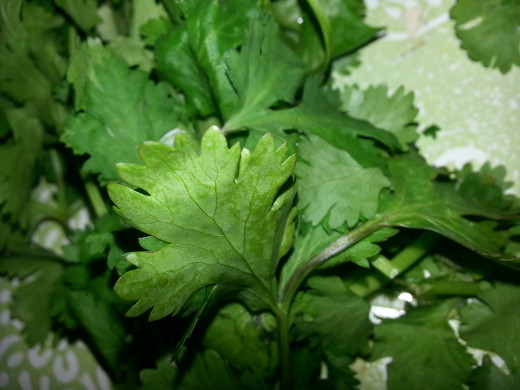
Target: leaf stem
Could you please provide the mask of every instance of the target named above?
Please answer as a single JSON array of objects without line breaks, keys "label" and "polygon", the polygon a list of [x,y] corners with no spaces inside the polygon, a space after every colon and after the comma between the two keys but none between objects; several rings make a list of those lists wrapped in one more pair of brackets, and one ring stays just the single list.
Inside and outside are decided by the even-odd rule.
[{"label": "leaf stem", "polygon": [[380,219],[373,219],[344,235],[339,238],[302,266],[298,271],[291,276],[287,282],[278,298],[279,302],[286,302],[290,303],[299,286],[312,270],[326,261],[355,244],[372,233],[381,228],[384,227]]},{"label": "leaf stem", "polygon": [[371,264],[378,272],[363,270],[351,276],[352,282],[347,285],[357,296],[365,297],[375,292],[387,283],[408,269],[425,255],[426,252],[439,240],[440,236],[430,231],[425,231],[419,237],[390,260],[380,254]]},{"label": "leaf stem", "polygon": [[90,182],[85,182],[85,187],[88,197],[96,215],[98,217],[104,216],[109,212],[99,190],[99,189],[94,183]]},{"label": "leaf stem", "polygon": [[292,365],[290,351],[289,322],[289,317],[288,313],[284,308],[276,312],[278,339],[278,345],[280,368],[280,389],[293,390]]}]

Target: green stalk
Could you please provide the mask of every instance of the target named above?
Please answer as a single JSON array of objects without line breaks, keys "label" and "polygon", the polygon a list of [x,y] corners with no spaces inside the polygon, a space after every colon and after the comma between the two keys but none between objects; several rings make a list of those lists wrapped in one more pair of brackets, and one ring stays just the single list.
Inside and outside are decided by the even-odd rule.
[{"label": "green stalk", "polygon": [[286,390],[293,390],[292,366],[290,352],[290,339],[289,335],[290,319],[290,309],[293,298],[299,287],[312,270],[331,258],[355,244],[375,231],[382,227],[380,220],[373,220],[364,224],[338,239],[306,263],[295,273],[290,278],[282,290],[278,298],[278,309],[276,311],[278,338],[278,345],[280,365],[280,389]]},{"label": "green stalk", "polygon": [[380,228],[384,226],[378,218],[365,223],[357,228],[342,236],[335,241],[306,263],[295,273],[290,277],[279,296],[279,302],[290,304],[295,293],[305,278],[317,267],[338,254],[355,244]]},{"label": "green stalk", "polygon": [[285,309],[281,309],[276,314],[277,321],[278,343],[280,374],[280,389],[289,390],[293,390],[292,363],[290,353],[289,321],[289,317],[288,313]]},{"label": "green stalk", "polygon": [[362,270],[352,276],[353,282],[347,285],[357,296],[365,297],[375,292],[390,281],[398,276],[408,269],[425,255],[428,250],[437,242],[440,237],[434,233],[426,231],[420,235],[417,239],[390,260],[380,254],[371,264],[378,272]]},{"label": "green stalk", "polygon": [[85,187],[88,197],[97,217],[105,216],[108,212],[108,210],[99,190],[99,189],[94,183],[90,182],[86,182]]}]

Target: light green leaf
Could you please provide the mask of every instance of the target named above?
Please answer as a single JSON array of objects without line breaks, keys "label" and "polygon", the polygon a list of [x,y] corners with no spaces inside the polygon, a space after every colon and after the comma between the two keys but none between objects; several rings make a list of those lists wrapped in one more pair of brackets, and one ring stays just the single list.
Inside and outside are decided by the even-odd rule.
[{"label": "light green leaf", "polygon": [[450,11],[451,18],[455,20],[456,25],[455,32],[461,42],[462,49],[466,50],[470,58],[480,62],[487,67],[497,68],[503,73],[509,72],[513,64],[520,67],[520,2],[516,1],[492,0],[459,0]]},{"label": "light green leaf", "polygon": [[138,162],[137,148],[144,140],[159,140],[163,135],[177,126],[183,109],[172,97],[170,88],[164,83],[155,84],[141,71],[129,69],[125,63],[115,57],[102,58],[102,65],[96,65],[85,83],[85,112],[78,114],[69,121],[62,139],[77,152],[90,154],[90,158],[85,164],[85,169],[100,174],[101,179],[109,181],[118,179],[114,164],[121,162]]},{"label": "light green leaf", "polygon": [[426,389],[430,390],[445,389],[459,389],[467,380],[475,362],[458,341],[453,331],[448,323],[449,313],[454,307],[454,302],[449,299],[439,304],[432,306],[425,306],[411,310],[405,316],[392,320],[385,320],[381,325],[375,326],[375,341],[372,359],[376,360],[383,357],[391,357],[392,361],[387,367],[388,377],[387,384],[389,390]]},{"label": "light green leaf", "polygon": [[299,156],[301,160],[297,165],[295,172],[299,180],[299,207],[303,212],[303,219],[315,225],[319,224],[328,214],[328,223],[331,228],[337,228],[346,222],[349,227],[356,225],[360,220],[373,218],[377,210],[380,191],[390,184],[379,168],[364,168],[344,151],[334,147],[317,136],[309,136],[308,140],[304,139],[299,145],[300,151]]},{"label": "light green leaf", "polygon": [[275,149],[272,136],[264,136],[252,153],[245,149],[241,151],[237,144],[228,149],[225,138],[218,129],[209,129],[203,139],[199,156],[194,147],[185,137],[178,137],[174,149],[162,144],[146,142],[139,151],[144,165],[123,164],[118,167],[121,177],[130,184],[146,191],[147,195],[120,185],[109,185],[109,193],[120,214],[137,228],[170,244],[155,252],[135,252],[126,258],[138,268],[123,275],[116,285],[116,290],[124,299],[139,300],[130,311],[129,315],[138,315],[153,307],[149,319],[157,319],[172,313],[177,314],[190,295],[208,285],[223,284],[239,290],[239,295],[250,307],[269,308],[275,298],[274,273],[277,268],[280,247],[295,190],[290,186],[281,195],[277,193],[291,175],[295,162],[294,156],[284,161],[286,146]]}]

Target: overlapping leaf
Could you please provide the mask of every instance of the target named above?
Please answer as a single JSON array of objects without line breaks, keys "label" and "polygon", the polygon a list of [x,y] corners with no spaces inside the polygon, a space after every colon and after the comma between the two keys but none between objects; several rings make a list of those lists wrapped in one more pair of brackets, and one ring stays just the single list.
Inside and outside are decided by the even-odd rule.
[{"label": "overlapping leaf", "polygon": [[[519,213],[518,206],[513,202],[513,198],[504,195],[500,187],[492,176],[469,173],[461,174],[457,180],[437,180],[439,171],[427,165],[422,158],[413,153],[395,157],[389,161],[389,175],[393,188],[393,193],[384,193],[380,203],[379,214],[376,218],[380,218],[383,224],[389,225],[431,230],[443,235],[483,255],[500,258],[503,247],[506,243],[506,237],[494,229],[497,223],[493,219],[499,220]],[[481,222],[471,220],[470,217],[491,218]]]},{"label": "overlapping leaf", "polygon": [[386,85],[377,85],[363,90],[356,86],[346,87],[341,91],[342,108],[350,115],[356,118],[366,120],[378,127],[394,133],[401,144],[401,148],[406,149],[408,144],[417,140],[418,136],[413,122],[419,110],[413,105],[414,97],[412,93],[405,93],[403,86],[390,94]]},{"label": "overlapping leaf", "polygon": [[486,290],[477,296],[484,304],[477,302],[470,303],[461,310],[462,320],[460,331],[461,336],[471,347],[479,348],[499,354],[503,358],[510,373],[518,382],[520,375],[520,360],[518,353],[520,346],[520,329],[518,325],[520,321],[520,289],[515,285],[498,283],[495,287]]},{"label": "overlapping leaf", "polygon": [[145,73],[137,70],[130,70],[124,62],[115,57],[100,58],[102,65],[96,65],[92,72],[88,74],[84,95],[85,111],[72,118],[68,124],[62,139],[79,153],[86,153],[91,156],[85,164],[85,169],[100,174],[101,179],[109,181],[118,179],[114,164],[121,162],[138,162],[137,148],[145,140],[159,140],[164,134],[173,129],[179,124],[179,116],[183,109],[171,96],[171,91],[165,83],[154,84]]},{"label": "overlapping leaf", "polygon": [[372,359],[391,357],[392,361],[387,368],[388,374],[387,386],[389,390],[416,389],[456,389],[468,379],[474,361],[464,348],[457,340],[453,331],[448,323],[449,311],[453,309],[453,302],[448,300],[434,306],[415,309],[400,318],[393,320],[387,320],[375,327],[375,346]]},{"label": "overlapping leaf", "polygon": [[228,150],[225,139],[218,129],[209,129],[203,138],[200,156],[186,139],[178,138],[174,149],[161,144],[145,143],[139,151],[144,166],[124,164],[117,169],[125,181],[146,191],[147,195],[119,185],[109,187],[110,196],[118,207],[118,212],[137,228],[170,244],[155,252],[138,252],[129,255],[127,259],[138,268],[123,275],[116,286],[117,292],[124,298],[138,301],[128,314],[138,315],[153,307],[150,318],[156,319],[179,311],[191,294],[208,285],[222,284],[241,289],[243,299],[253,307],[269,307],[274,291],[272,283],[279,256],[279,251],[294,192],[291,188],[277,196],[278,191],[291,175],[295,160],[293,156],[283,162],[286,146],[275,150],[273,138],[269,136],[263,137],[252,154],[245,149],[241,152],[237,144]]},{"label": "overlapping leaf", "polygon": [[295,329],[298,338],[304,339],[308,337],[315,343],[321,343],[327,346],[342,345],[345,353],[352,354],[367,344],[372,328],[368,316],[370,309],[368,303],[351,292],[338,277],[315,277],[308,280],[308,284],[312,288],[308,291],[299,293],[296,297],[293,312],[295,319]]},{"label": "overlapping leaf", "polygon": [[303,213],[303,218],[315,225],[319,224],[328,214],[328,225],[332,228],[337,228],[346,222],[349,227],[356,225],[360,219],[370,219],[376,214],[380,191],[390,184],[379,168],[364,168],[359,164],[346,152],[335,148],[317,136],[309,136],[308,140],[304,139],[299,146],[301,160],[296,167],[295,172],[299,179],[299,206]]},{"label": "overlapping leaf", "polygon": [[295,94],[301,83],[304,72],[303,65],[298,58],[281,40],[278,36],[278,28],[274,21],[264,13],[252,23],[246,39],[239,53],[233,51],[229,53],[227,61],[229,67],[228,74],[237,92],[238,99],[236,111],[227,122],[226,126],[231,129],[239,127],[241,122],[247,122],[247,118],[269,108],[278,101],[292,102]]},{"label": "overlapping leaf", "polygon": [[181,90],[188,100],[203,116],[211,114],[220,113],[226,117],[234,110],[236,103],[236,95],[226,74],[226,64],[224,55],[229,49],[234,49],[240,45],[244,37],[244,31],[249,24],[249,19],[255,11],[255,1],[251,0],[237,2],[230,0],[206,1],[205,2],[186,0],[179,3],[185,18],[185,23],[176,26],[164,37],[157,42],[156,52],[158,69],[163,78],[171,82]]}]

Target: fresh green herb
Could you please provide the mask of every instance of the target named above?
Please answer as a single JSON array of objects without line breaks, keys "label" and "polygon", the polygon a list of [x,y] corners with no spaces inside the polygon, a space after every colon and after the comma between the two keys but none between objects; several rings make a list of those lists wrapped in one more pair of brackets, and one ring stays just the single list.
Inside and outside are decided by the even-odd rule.
[{"label": "fresh green herb", "polygon": [[[387,367],[387,389],[515,388],[520,381],[518,356],[520,203],[509,193],[502,168],[448,170],[429,166],[414,146],[418,136],[413,94],[401,88],[389,93],[387,86],[333,88],[332,68],[354,64],[358,52],[382,31],[365,23],[363,1],[324,0],[234,1],[229,0],[37,1],[8,0],[0,3],[0,108],[0,273],[25,280],[15,291],[12,313],[27,324],[24,331],[28,345],[43,343],[51,331],[62,337],[82,337],[119,389],[342,389],[358,387],[354,362],[392,358]],[[517,1],[505,1],[474,7],[461,0],[452,10],[458,34],[470,56],[505,72],[519,62],[510,47],[518,48]],[[412,298],[400,318],[380,320],[370,311],[375,298],[397,299],[403,293]],[[59,224],[68,244],[48,250],[31,240],[36,229],[50,219]],[[87,210],[90,220],[84,231],[70,226],[77,210]],[[478,365],[466,347],[483,349],[488,354]],[[501,369],[490,360],[491,352],[505,361]],[[45,185],[53,187],[49,198],[38,197]],[[502,23],[509,31],[493,33]]]}]

